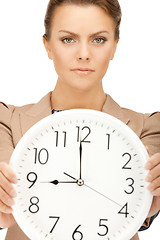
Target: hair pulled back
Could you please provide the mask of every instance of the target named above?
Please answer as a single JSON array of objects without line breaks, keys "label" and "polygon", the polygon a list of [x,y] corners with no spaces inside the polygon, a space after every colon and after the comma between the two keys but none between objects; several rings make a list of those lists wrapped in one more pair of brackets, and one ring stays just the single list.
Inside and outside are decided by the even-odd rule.
[{"label": "hair pulled back", "polygon": [[106,13],[110,15],[113,19],[115,23],[115,37],[114,35],[115,40],[118,40],[119,39],[120,31],[121,15],[122,17],[121,9],[118,0],[50,0],[48,4],[45,16],[44,22],[45,30],[45,34],[42,36],[47,40],[49,41],[50,40],[51,32],[52,21],[54,17],[54,13],[56,8],[61,5],[64,4],[72,4],[81,6],[94,5],[101,7],[102,9],[106,11]]}]

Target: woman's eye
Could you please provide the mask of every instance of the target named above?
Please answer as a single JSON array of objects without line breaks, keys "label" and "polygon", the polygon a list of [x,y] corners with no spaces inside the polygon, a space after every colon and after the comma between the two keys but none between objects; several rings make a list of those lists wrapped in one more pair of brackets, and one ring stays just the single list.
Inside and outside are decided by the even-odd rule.
[{"label": "woman's eye", "polygon": [[96,43],[103,43],[108,40],[105,38],[97,38],[95,39]]},{"label": "woman's eye", "polygon": [[61,40],[62,42],[67,43],[71,43],[72,39],[70,38],[65,38]]}]

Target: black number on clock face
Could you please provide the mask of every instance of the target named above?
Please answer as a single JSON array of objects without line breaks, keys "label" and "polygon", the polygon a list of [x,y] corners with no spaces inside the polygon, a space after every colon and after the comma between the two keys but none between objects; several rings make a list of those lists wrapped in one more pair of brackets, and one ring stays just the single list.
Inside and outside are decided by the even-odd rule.
[{"label": "black number on clock face", "polygon": [[99,227],[103,228],[104,230],[103,229],[104,233],[96,233],[100,236],[105,236],[108,232],[108,228],[106,224],[105,225],[105,221],[108,221],[108,219],[100,219],[99,222]]},{"label": "black number on clock face", "polygon": [[132,168],[128,166],[128,165],[131,160],[131,155],[129,153],[125,153],[121,156],[124,157],[127,159],[127,163],[121,168],[123,169],[132,169]]},{"label": "black number on clock face", "polygon": [[[59,141],[59,131],[55,131],[56,135],[56,147],[58,147]],[[61,132],[64,134],[64,142],[63,147],[66,147],[66,132],[65,131]]]},{"label": "black number on clock face", "polygon": [[82,232],[81,232],[77,229],[82,225],[79,225],[74,231],[72,235],[73,240],[82,240],[83,239],[83,235]]},{"label": "black number on clock face", "polygon": [[127,217],[128,213],[129,215],[128,210],[128,203],[126,203],[120,210],[118,213],[119,214],[124,214],[127,219]]},{"label": "black number on clock face", "polygon": [[39,152],[37,148],[34,148],[35,152],[35,164],[38,162],[43,165],[47,163],[49,158],[49,154],[47,149],[43,148],[42,148]]},{"label": "black number on clock face", "polygon": [[60,218],[61,217],[49,216],[49,218],[53,218],[56,219],[56,220],[50,232],[51,234],[53,230],[58,222]]},{"label": "black number on clock face", "polygon": [[79,142],[80,140],[81,134],[80,136],[80,131],[84,131],[82,132],[87,133],[86,136],[82,139],[81,140],[81,142],[90,143],[91,141],[90,140],[86,140],[86,137],[87,139],[90,133],[91,133],[91,130],[88,126],[84,126],[81,130],[79,126],[75,126],[78,128],[77,137],[77,142]]},{"label": "black number on clock face", "polygon": [[37,174],[34,172],[30,172],[29,174],[28,172],[27,179],[28,181],[32,183],[29,187],[30,188],[34,185],[37,180]]},{"label": "black number on clock face", "polygon": [[39,205],[38,207],[39,199],[40,198],[38,198],[34,196],[34,198],[33,196],[30,200],[31,205],[29,207],[29,211],[32,213],[37,213],[39,210]]},{"label": "black number on clock face", "polygon": [[107,148],[109,151],[110,143],[110,134],[106,134],[107,136]]},{"label": "black number on clock face", "polygon": [[132,194],[134,191],[134,186],[133,188],[134,180],[133,178],[127,178],[126,181],[128,181],[128,180],[132,182],[128,185],[130,187],[130,191],[126,191],[125,189],[125,193],[130,194]]}]

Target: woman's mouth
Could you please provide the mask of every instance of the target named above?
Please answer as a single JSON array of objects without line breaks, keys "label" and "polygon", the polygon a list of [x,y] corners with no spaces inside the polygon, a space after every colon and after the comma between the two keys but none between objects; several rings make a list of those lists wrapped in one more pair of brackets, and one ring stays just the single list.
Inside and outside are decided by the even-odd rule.
[{"label": "woman's mouth", "polygon": [[74,69],[71,71],[73,71],[78,74],[81,75],[87,75],[95,71],[91,69]]}]

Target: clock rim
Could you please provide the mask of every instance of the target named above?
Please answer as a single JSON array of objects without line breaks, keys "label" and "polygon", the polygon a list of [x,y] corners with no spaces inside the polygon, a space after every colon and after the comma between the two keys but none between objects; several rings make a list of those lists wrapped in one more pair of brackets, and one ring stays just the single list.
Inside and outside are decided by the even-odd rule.
[{"label": "clock rim", "polygon": [[[26,143],[26,142],[31,137],[37,134],[37,130],[43,128],[45,124],[46,125],[51,124],[52,119],[56,119],[55,120],[67,115],[88,114],[92,114],[105,120],[107,118],[117,125],[124,129],[124,130],[129,132],[130,136],[130,139],[132,135],[132,137],[138,144],[136,143],[138,147],[144,156],[145,156],[146,160],[150,157],[149,156],[145,147],[140,139],[132,129],[131,129],[124,123],[120,120],[109,114],[95,110],[89,109],[68,109],[70,110],[66,110],[52,114],[42,119],[35,124],[25,133],[17,144],[14,151],[13,152],[10,159],[10,164],[13,168],[14,170],[14,163],[19,151],[25,147]],[[150,207],[152,203],[153,197],[149,191],[148,190],[148,195],[146,192],[145,194],[145,198],[147,198],[148,203],[143,206],[143,210],[141,216],[143,215],[143,219],[145,220],[148,214]],[[21,220],[16,211],[16,207],[14,205],[13,208],[13,215],[20,228],[22,229],[20,224]],[[134,227],[133,234],[132,232],[130,238],[134,236],[135,232],[139,230],[139,225],[143,222],[141,218],[138,222],[137,218],[136,220],[137,224],[134,225]],[[30,235],[29,226],[24,226],[22,231],[33,240],[33,237]],[[123,236],[122,240],[126,240],[128,240],[128,234],[126,238],[127,239],[125,239],[123,234]],[[146,174],[150,171],[146,170],[145,170]],[[38,238],[34,238],[34,240],[39,240]],[[122,239],[117,239],[120,240]]]}]

